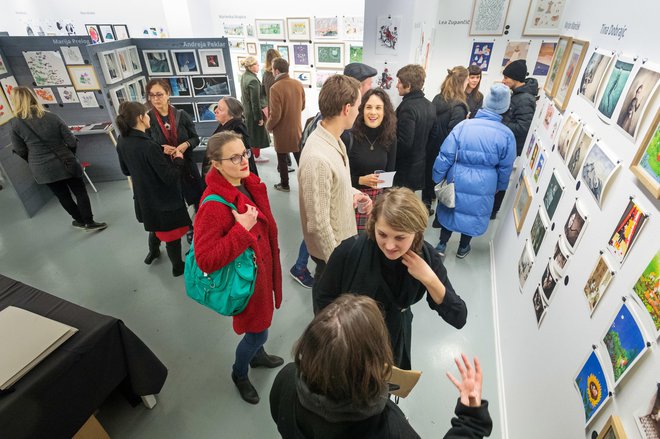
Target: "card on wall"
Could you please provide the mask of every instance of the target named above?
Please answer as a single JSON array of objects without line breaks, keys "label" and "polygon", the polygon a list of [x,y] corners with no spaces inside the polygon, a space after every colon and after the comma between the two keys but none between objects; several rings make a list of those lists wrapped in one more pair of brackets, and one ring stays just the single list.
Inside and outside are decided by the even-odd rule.
[{"label": "card on wall", "polygon": [[12,93],[15,88],[18,87],[18,84],[13,76],[8,76],[0,79],[0,84],[6,97],[10,107],[13,112],[14,108],[12,98]]},{"label": "card on wall", "polygon": [[53,92],[52,88],[34,88],[33,91],[37,97],[37,101],[43,105],[56,104],[57,101]]},{"label": "card on wall", "polygon": [[638,134],[638,130],[649,103],[655,94],[660,82],[660,72],[657,67],[644,63],[637,72],[628,89],[617,117],[617,125],[622,129],[626,136],[634,140]]},{"label": "card on wall", "polygon": [[79,91],[77,94],[82,107],[85,108],[94,108],[99,107],[99,105],[94,92],[90,92],[86,91],[82,92]]},{"label": "card on wall", "polygon": [[37,86],[60,85],[71,85],[71,81],[67,73],[66,67],[59,52],[55,51],[32,51],[23,53],[24,57]]},{"label": "card on wall", "polygon": [[591,105],[595,105],[597,95],[603,84],[603,79],[607,70],[608,70],[614,57],[611,52],[596,50],[592,54],[590,59],[583,73],[578,90],[578,94],[584,97]]},{"label": "card on wall", "polygon": [[79,47],[77,46],[61,46],[60,50],[64,59],[64,61],[67,65],[76,64],[85,64],[84,60]]},{"label": "card on wall", "polygon": [[79,99],[77,95],[76,91],[74,87],[70,86],[71,87],[58,87],[57,90],[61,100],[62,104],[79,103]]}]

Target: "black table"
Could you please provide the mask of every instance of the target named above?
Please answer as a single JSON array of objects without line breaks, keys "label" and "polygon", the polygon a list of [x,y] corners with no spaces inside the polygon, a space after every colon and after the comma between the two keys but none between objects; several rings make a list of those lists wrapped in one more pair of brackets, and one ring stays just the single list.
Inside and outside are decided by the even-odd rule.
[{"label": "black table", "polygon": [[[167,376],[167,369],[149,348],[129,329],[118,319],[96,313],[4,276],[0,275],[0,310],[13,305],[77,328],[78,332],[17,382],[13,385],[13,391],[0,395],[0,438],[71,438],[114,389],[120,385],[135,395],[152,395],[160,392]],[[0,337],[17,336],[14,334],[0,334]]]}]

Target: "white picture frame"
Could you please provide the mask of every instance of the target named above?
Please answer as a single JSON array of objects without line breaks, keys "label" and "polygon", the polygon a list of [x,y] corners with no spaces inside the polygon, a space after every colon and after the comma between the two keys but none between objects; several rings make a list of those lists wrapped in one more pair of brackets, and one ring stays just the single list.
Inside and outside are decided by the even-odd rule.
[{"label": "white picture frame", "polygon": [[323,69],[343,69],[345,62],[345,43],[314,43],[314,53],[315,67]]},{"label": "white picture frame", "polygon": [[115,51],[106,51],[104,52],[100,52],[98,56],[101,67],[105,80],[108,85],[120,82],[123,78],[119,65],[117,54]]},{"label": "white picture frame", "polygon": [[193,49],[182,49],[180,50],[170,50],[171,54],[176,75],[191,75],[200,74],[201,72],[199,61],[196,51]]},{"label": "white picture frame", "polygon": [[128,93],[124,85],[119,86],[109,90],[110,98],[116,114],[118,114],[121,103],[128,101]]},{"label": "white picture frame", "polygon": [[172,64],[167,50],[143,50],[142,52],[147,72],[149,76],[170,76],[174,74]]},{"label": "white picture frame", "polygon": [[293,41],[311,41],[311,21],[309,17],[294,17],[290,18],[287,18],[287,30],[288,40]]},{"label": "white picture frame", "polygon": [[223,49],[200,49],[198,52],[202,73],[208,75],[227,74],[225,63]]},{"label": "white picture frame", "polygon": [[256,19],[255,22],[256,31],[256,35],[257,39],[262,40],[286,40],[285,31],[285,19]]},{"label": "white picture frame", "polygon": [[563,18],[565,9],[568,2],[567,0],[530,0],[529,6],[523,29],[522,35],[535,36],[559,36],[564,22]]}]

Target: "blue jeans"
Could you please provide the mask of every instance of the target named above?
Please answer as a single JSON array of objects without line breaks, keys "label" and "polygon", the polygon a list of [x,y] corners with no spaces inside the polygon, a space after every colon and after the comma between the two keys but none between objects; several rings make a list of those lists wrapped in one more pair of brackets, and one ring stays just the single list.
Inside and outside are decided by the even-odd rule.
[{"label": "blue jeans", "polygon": [[244,337],[239,343],[236,349],[236,357],[234,365],[232,367],[234,375],[238,378],[242,378],[248,376],[249,363],[254,356],[261,350],[262,350],[268,336],[268,331],[267,329],[259,333],[245,333]]},{"label": "blue jeans", "polygon": [[296,262],[294,267],[299,271],[307,267],[308,262],[309,258],[309,254],[304,239],[301,243],[299,250],[299,254]]}]

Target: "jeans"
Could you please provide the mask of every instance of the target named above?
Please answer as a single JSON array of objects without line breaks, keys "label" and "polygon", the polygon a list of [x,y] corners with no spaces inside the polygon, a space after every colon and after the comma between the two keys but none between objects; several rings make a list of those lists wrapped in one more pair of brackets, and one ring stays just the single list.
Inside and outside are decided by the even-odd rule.
[{"label": "jeans", "polygon": [[239,378],[243,378],[248,375],[249,363],[255,355],[261,350],[262,350],[268,336],[268,331],[267,329],[259,333],[245,333],[244,337],[239,343],[236,349],[236,355],[235,362],[232,368],[235,377]]},{"label": "jeans", "polygon": [[[449,240],[452,234],[452,231],[442,227],[440,234],[440,242],[446,244]],[[472,237],[461,233],[460,243],[459,244],[459,248],[464,248],[470,244]]]},{"label": "jeans", "polygon": [[[87,224],[93,223],[93,216],[90,202],[83,179],[82,178],[71,178],[50,183],[47,183],[47,185],[57,198],[62,206],[71,216],[74,220],[80,223]],[[72,192],[76,200],[75,202],[72,196]]]},{"label": "jeans", "polygon": [[[278,160],[277,168],[279,172],[280,176],[280,182],[283,187],[289,187],[289,182],[288,161],[289,153],[277,153],[277,162]],[[295,159],[297,164],[299,164],[300,152],[294,152],[293,155]]]},{"label": "jeans", "polygon": [[296,271],[300,271],[307,267],[308,262],[309,258],[309,254],[304,239],[300,245],[298,257],[294,266]]}]

